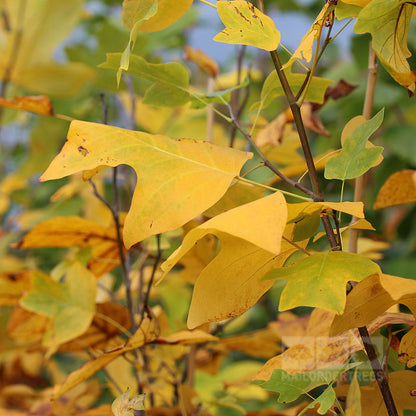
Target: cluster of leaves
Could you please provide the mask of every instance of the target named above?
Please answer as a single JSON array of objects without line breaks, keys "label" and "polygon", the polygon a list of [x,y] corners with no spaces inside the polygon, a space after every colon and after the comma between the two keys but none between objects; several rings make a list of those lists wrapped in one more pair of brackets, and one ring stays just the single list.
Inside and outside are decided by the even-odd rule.
[{"label": "cluster of leaves", "polygon": [[[413,218],[416,195],[415,106],[413,98],[416,78],[410,51],[415,14],[414,3],[398,0],[342,0],[312,5],[317,16],[293,55],[282,45],[279,24],[266,15],[263,4],[237,0],[204,4],[215,8],[224,27],[212,40],[238,46],[233,72],[221,72],[218,64],[203,52],[186,46],[184,30],[199,23],[191,0],[108,0],[104,1],[6,0],[1,5],[0,50],[1,91],[0,180],[0,296],[1,318],[0,415],[179,415],[412,414],[416,409],[416,338],[415,225]],[[333,44],[337,22],[354,24],[351,61],[341,61]],[[250,55],[259,51],[268,75],[250,65]],[[189,62],[165,62],[170,54],[179,54]],[[373,89],[376,75],[375,54],[380,64],[377,88]],[[368,81],[366,75],[369,38],[371,42]],[[75,33],[64,49],[61,44],[71,33]],[[364,115],[356,113],[364,105]]]}]

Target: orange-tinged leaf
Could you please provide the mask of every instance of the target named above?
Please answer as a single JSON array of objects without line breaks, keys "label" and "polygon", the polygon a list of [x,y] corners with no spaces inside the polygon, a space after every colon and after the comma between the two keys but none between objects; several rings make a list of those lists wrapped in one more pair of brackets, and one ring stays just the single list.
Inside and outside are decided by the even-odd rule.
[{"label": "orange-tinged leaf", "polygon": [[406,304],[414,301],[416,290],[416,281],[395,276],[374,274],[368,277],[354,287],[347,297],[345,310],[343,314],[335,318],[332,324],[330,334],[335,335],[355,327],[360,327],[364,326],[395,304],[400,303]]},{"label": "orange-tinged leaf", "polygon": [[411,70],[407,59],[412,55],[407,46],[407,40],[409,29],[410,20],[414,9],[413,5],[404,0],[373,0],[360,11],[354,29],[355,33],[362,33],[369,32],[372,37],[372,46],[375,51],[388,72],[402,85],[408,88],[410,93],[413,94],[415,89],[416,72]]},{"label": "orange-tinged leaf", "polygon": [[224,148],[205,142],[184,139],[175,141],[165,136],[147,134],[88,122],[76,121],[71,123],[67,141],[60,153],[41,177],[42,181],[60,178],[84,170],[93,169],[100,165],[115,166],[126,163],[135,169],[138,179],[130,210],[126,217],[123,232],[124,243],[127,248],[149,236],[175,229],[179,227],[217,202],[224,194],[234,178],[238,175],[243,164],[251,157],[250,153]]},{"label": "orange-tinged leaf", "polygon": [[[353,327],[359,327],[367,325],[367,323],[395,304],[403,304],[409,307],[414,316],[416,316],[416,281],[388,275],[376,276],[369,276],[369,277],[357,285],[347,297],[346,307],[344,314],[335,318],[331,328],[331,334],[337,334]],[[412,328],[402,339],[399,351],[399,361],[406,363],[410,367],[416,365],[416,350],[415,346],[416,332],[416,328]]]},{"label": "orange-tinged leaf", "polygon": [[[269,360],[259,371],[256,375],[254,379],[268,380],[272,374],[274,369],[282,369],[291,374],[300,373],[344,364],[353,353],[364,349],[358,330],[356,329],[346,332],[336,336],[329,337],[328,334],[332,319],[334,314],[327,317],[319,333],[307,332],[303,338],[295,337],[296,344],[289,348],[281,354]],[[391,325],[397,323],[409,323],[409,315],[401,313],[384,313],[367,326],[370,335],[374,333],[380,328],[385,325]],[[286,342],[284,336],[282,342]],[[290,336],[288,340],[290,343]]]},{"label": "orange-tinged leaf", "polygon": [[46,115],[53,115],[53,110],[52,105],[48,96],[43,95],[39,96],[31,96],[15,97],[14,100],[4,98],[0,96],[0,106],[11,108],[19,110],[23,110],[39,114]]},{"label": "orange-tinged leaf", "polygon": [[[389,372],[387,379],[392,393],[393,399],[397,409],[398,415],[402,416],[406,414],[405,410],[416,411],[416,396],[412,394],[412,389],[415,384],[415,376],[413,371],[404,370],[400,371]],[[361,415],[384,416],[388,416],[388,412],[376,380],[369,385],[360,386],[361,406],[360,413]],[[346,396],[349,386],[347,385],[340,385],[335,388],[338,397],[341,396]],[[358,375],[360,370],[358,368]]]},{"label": "orange-tinged leaf", "polygon": [[32,287],[20,301],[21,306],[40,315],[46,316],[50,319],[50,323],[43,340],[43,344],[50,347],[55,348],[59,345],[84,333],[88,328],[94,316],[95,308],[96,279],[94,275],[78,263],[75,263],[68,271],[66,278],[65,283],[58,283],[48,276],[40,273],[34,273],[32,277]]},{"label": "orange-tinged leaf", "polygon": [[97,277],[115,268],[119,263],[119,252],[115,227],[104,227],[93,221],[88,220],[75,216],[69,216],[67,217],[55,217],[39,223],[28,233],[24,237],[20,242],[14,244],[13,247],[23,249],[27,248],[50,247],[69,247],[73,246],[84,247],[92,247],[91,258],[88,263],[88,267]]},{"label": "orange-tinged leaf", "polygon": [[406,169],[392,174],[383,185],[378,194],[374,205],[374,209],[384,208],[389,206],[407,203],[416,201],[416,170],[412,170]]},{"label": "orange-tinged leaf", "polygon": [[187,45],[185,47],[185,59],[193,62],[197,64],[198,66],[209,74],[214,78],[219,74],[219,67],[217,63],[200,49],[194,49]]},{"label": "orange-tinged leaf", "polygon": [[270,271],[263,279],[287,279],[288,282],[280,297],[279,310],[285,310],[300,306],[308,306],[317,307],[337,313],[343,313],[346,299],[345,286],[348,281],[360,281],[372,274],[381,272],[378,265],[367,258],[355,254],[338,251],[313,254],[292,265]]},{"label": "orange-tinged leaf", "polygon": [[225,1],[221,0],[217,2],[217,9],[220,17],[226,28],[214,37],[214,41],[232,44],[249,45],[268,51],[276,50],[280,42],[280,33],[276,28],[272,19],[260,11],[249,2],[244,0]]}]

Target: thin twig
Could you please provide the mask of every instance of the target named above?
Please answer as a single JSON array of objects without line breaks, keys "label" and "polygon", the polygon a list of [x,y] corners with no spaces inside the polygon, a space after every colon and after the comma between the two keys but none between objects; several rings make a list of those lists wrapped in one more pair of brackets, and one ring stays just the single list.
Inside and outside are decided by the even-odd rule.
[{"label": "thin twig", "polygon": [[155,276],[161,257],[162,252],[160,244],[160,234],[156,234],[157,244],[157,255],[154,262],[151,275],[143,301],[142,310],[141,312],[140,325],[143,320],[145,315],[145,313],[148,307],[148,302],[151,290]]},{"label": "thin twig", "polygon": [[284,181],[298,189],[308,195],[315,199],[314,193],[297,182],[293,180],[285,175],[272,164],[263,153],[254,141],[249,133],[246,132],[235,118],[231,107],[228,103],[228,107],[232,121],[232,122],[236,127],[244,136],[249,142],[252,147],[263,161],[265,166],[267,167]]},{"label": "thin twig", "polygon": [[366,327],[358,328],[368,357],[375,376],[377,382],[379,386],[389,416],[399,416],[391,393],[387,379],[379,361],[372,342],[370,336]]}]

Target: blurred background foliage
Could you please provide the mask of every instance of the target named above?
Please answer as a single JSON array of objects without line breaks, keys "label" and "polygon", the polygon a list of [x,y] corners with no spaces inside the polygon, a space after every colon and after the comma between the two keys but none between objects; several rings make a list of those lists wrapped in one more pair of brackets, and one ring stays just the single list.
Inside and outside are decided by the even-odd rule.
[{"label": "blurred background foliage", "polygon": [[[108,217],[100,203],[91,194],[90,187],[78,178],[68,178],[39,184],[38,178],[63,145],[69,124],[66,120],[0,108],[0,272],[16,272],[29,268],[51,273],[67,258],[75,256],[81,259],[85,252],[58,248],[43,248],[27,250],[13,249],[10,244],[17,241],[38,222],[57,216],[79,215],[89,219],[107,221]],[[46,33],[37,33],[37,42],[48,44],[53,61],[62,65],[77,64],[77,70],[70,82],[59,72],[38,76],[35,67],[31,80],[3,80],[3,97],[47,94],[52,100],[54,112],[78,119],[101,122],[107,118],[109,124],[127,128],[132,126],[129,101],[132,91],[141,98],[148,83],[142,79],[126,76],[118,89],[114,71],[97,68],[104,61],[106,53],[123,51],[130,35],[120,22],[121,0],[92,0],[79,3],[78,15],[60,43],[49,45],[60,25],[51,26]],[[364,199],[366,216],[377,231],[364,233],[363,249],[372,252],[385,273],[416,279],[416,207],[412,203],[379,210],[372,209],[377,193],[390,174],[403,169],[416,169],[416,102],[379,65],[374,108],[374,114],[384,107],[386,116],[382,126],[371,142],[384,147],[384,162],[366,175]],[[318,68],[317,75],[337,81],[343,79],[358,87],[348,96],[336,101],[330,100],[318,113],[331,138],[309,132],[313,154],[320,154],[329,149],[339,149],[341,130],[349,119],[362,113],[366,84],[369,36],[355,35],[349,26],[328,49]],[[139,34],[134,51],[153,63],[176,61],[184,62],[184,46],[189,45],[200,48],[220,63],[220,77],[234,71],[240,48],[212,42],[212,38],[222,26],[220,20],[204,4],[196,4],[175,24],[160,32]],[[323,0],[307,1],[266,0],[265,5],[282,35],[282,41],[293,51],[322,6]],[[236,334],[263,327],[276,316],[281,285],[277,284],[257,305],[226,328],[226,334]],[[190,114],[175,110],[160,109],[150,120],[167,120],[171,137],[194,137],[204,139],[204,126],[199,126],[200,113]],[[183,321],[188,307],[190,287],[170,285],[161,286],[152,302],[162,304],[170,320]],[[263,80],[273,70],[268,53],[246,47],[242,65],[262,72],[250,82],[247,109],[259,99]],[[198,383],[208,392],[220,393],[223,374],[211,376],[200,372]],[[126,168],[122,170],[122,209],[128,210],[133,182],[132,172]],[[202,90],[206,89],[206,75],[192,63],[184,63],[190,70],[192,84]],[[326,200],[339,202],[340,183],[322,180]],[[270,121],[286,108],[284,99],[278,99],[261,116]],[[233,352],[222,367],[232,373],[234,363],[245,358],[244,352]],[[149,120],[140,116],[134,120],[137,130],[149,130]],[[258,169],[251,177],[259,181],[266,181],[270,174],[264,169]],[[6,19],[2,18],[0,38],[0,52],[7,37]],[[416,51],[415,27],[412,23],[409,48]],[[353,188],[347,181],[343,200],[352,200]],[[111,178],[102,183],[104,195],[111,195]],[[218,128],[229,133],[231,128],[218,119]],[[180,240],[180,232],[168,237],[172,245]],[[120,285],[120,274],[117,269],[112,272],[117,278],[113,291]],[[251,116],[246,110],[242,116],[243,122],[249,123]],[[236,414],[231,405],[221,415]],[[309,312],[308,307],[295,311],[300,315]],[[154,249],[155,242],[149,241],[150,250]],[[413,68],[416,64],[414,55],[410,63]],[[239,135],[239,146],[246,146]],[[248,400],[247,410],[253,405]],[[164,257],[172,250],[167,248]]]}]

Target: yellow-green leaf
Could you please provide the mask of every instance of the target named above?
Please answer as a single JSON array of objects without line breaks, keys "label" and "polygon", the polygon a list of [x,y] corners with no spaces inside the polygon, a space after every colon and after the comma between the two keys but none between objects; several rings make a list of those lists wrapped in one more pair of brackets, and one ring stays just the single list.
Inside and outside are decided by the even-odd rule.
[{"label": "yellow-green leaf", "polygon": [[346,298],[345,284],[349,281],[360,281],[369,275],[382,273],[378,265],[365,257],[350,253],[335,251],[331,252],[314,254],[299,261],[293,265],[273,270],[266,275],[263,279],[287,279],[288,283],[282,293],[280,301],[279,310],[285,310],[301,306],[308,306],[317,307],[340,314],[344,310]]},{"label": "yellow-green leaf", "polygon": [[343,144],[341,153],[328,160],[325,166],[325,179],[340,179],[338,180],[352,179],[360,176],[370,169],[379,158],[383,148],[379,146],[366,147],[367,142],[369,137],[378,129],[382,122],[384,114],[384,110],[382,110],[371,119],[361,124],[353,130],[351,134],[346,138]]},{"label": "yellow-green leaf", "polygon": [[73,121],[70,127],[65,144],[59,155],[55,158],[40,179],[42,181],[64,177],[80,171],[94,169],[100,166],[117,166],[121,164],[130,165],[137,172],[138,180],[132,200],[132,204],[125,220],[123,235],[125,245],[128,249],[134,244],[152,235],[171,230],[179,227],[217,202],[224,194],[234,178],[238,175],[243,164],[251,157],[251,153],[225,148],[201,141],[183,139],[174,140],[162,135],[153,135],[89,122]]},{"label": "yellow-green leaf", "polygon": [[369,32],[372,37],[372,46],[383,64],[396,81],[408,88],[411,93],[414,93],[415,88],[416,72],[411,70],[407,59],[412,55],[407,46],[407,42],[410,20],[415,6],[404,0],[372,0],[359,13],[354,29],[355,33],[362,33]]},{"label": "yellow-green leaf", "polygon": [[325,22],[326,17],[329,13],[328,9],[334,7],[327,2],[326,2],[319,14],[313,23],[311,27],[302,39],[300,44],[293,54],[289,61],[282,67],[285,68],[290,67],[296,59],[303,59],[307,61],[307,62],[311,61],[313,52],[313,41],[320,38],[323,26]]},{"label": "yellow-green leaf", "polygon": [[225,1],[221,0],[217,2],[217,9],[220,17],[226,28],[214,37],[214,41],[232,44],[249,45],[268,51],[276,50],[280,42],[280,33],[276,28],[272,19],[261,12],[249,2],[242,0]]},{"label": "yellow-green leaf", "polygon": [[[190,100],[190,95],[188,90],[189,84],[189,76],[187,71],[183,65],[174,62],[170,63],[156,64],[148,63],[144,58],[134,55],[130,55],[129,59],[130,65],[127,71],[132,74],[149,80],[152,84],[147,90],[142,103],[159,106],[178,107],[182,106]],[[118,70],[120,66],[122,55],[118,53],[111,53],[106,56],[107,60],[98,67]]]},{"label": "yellow-green leaf", "polygon": [[[7,72],[6,68],[10,62],[14,62],[13,69],[10,74],[11,81],[36,93],[57,96],[69,96],[76,92],[90,79],[94,76],[94,70],[81,63],[75,63],[59,64],[53,60],[53,54],[56,48],[71,32],[81,17],[84,0],[58,1],[52,0],[34,1],[24,2],[24,13],[20,12],[22,6],[20,1],[7,0],[2,2],[2,8],[4,15],[11,24],[11,28],[7,30],[5,25],[0,26],[0,54],[2,58],[0,62],[0,72],[2,76]],[[16,51],[16,37],[19,38],[17,59],[12,58]]]},{"label": "yellow-green leaf", "polygon": [[74,263],[74,265],[69,269],[64,283],[57,283],[51,277],[39,273],[35,273],[32,278],[32,289],[21,299],[20,303],[22,307],[38,314],[46,316],[50,319],[50,323],[43,340],[44,345],[51,347],[55,347],[80,335],[86,331],[91,324],[95,311],[96,279],[94,275],[78,263]]}]

